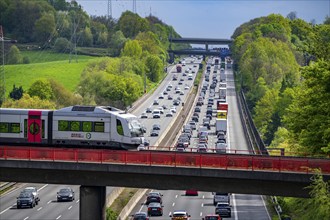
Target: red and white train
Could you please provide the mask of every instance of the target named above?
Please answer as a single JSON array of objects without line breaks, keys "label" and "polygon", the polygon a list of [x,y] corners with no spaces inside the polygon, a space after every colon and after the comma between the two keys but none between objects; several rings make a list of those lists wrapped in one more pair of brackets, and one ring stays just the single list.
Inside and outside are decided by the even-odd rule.
[{"label": "red and white train", "polygon": [[57,110],[46,110],[16,109],[0,108],[0,144],[27,144],[51,146],[84,147],[93,148],[91,147],[104,148],[127,149],[135,148],[145,142],[144,137],[144,129],[136,116],[118,109],[108,106],[71,106]]}]

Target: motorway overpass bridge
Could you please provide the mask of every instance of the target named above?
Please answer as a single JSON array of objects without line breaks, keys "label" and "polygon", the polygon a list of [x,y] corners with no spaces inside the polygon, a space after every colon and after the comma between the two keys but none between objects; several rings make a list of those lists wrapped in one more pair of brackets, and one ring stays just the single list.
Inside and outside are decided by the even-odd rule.
[{"label": "motorway overpass bridge", "polygon": [[[229,51],[209,49],[209,45],[227,45],[229,48],[232,43],[233,43],[233,39],[222,39],[202,38],[169,38],[170,46],[170,50],[168,50],[170,57],[170,62],[174,62],[174,55],[193,55],[214,56],[219,56],[223,58],[227,56],[231,56],[231,52]],[[172,50],[171,44],[174,43],[195,44],[201,44],[205,46],[205,50],[197,49]]]},{"label": "motorway overpass bridge", "polygon": [[192,189],[204,191],[219,191],[237,193],[305,197],[309,196],[306,186],[310,185],[313,169],[320,168],[326,181],[330,179],[330,159],[261,156],[238,154],[205,154],[169,151],[122,151],[100,150],[44,148],[12,147],[0,146],[0,180],[11,182],[25,182],[80,185],[80,219],[104,219],[105,197],[105,186],[116,186],[140,188],[167,189],[179,190]]}]

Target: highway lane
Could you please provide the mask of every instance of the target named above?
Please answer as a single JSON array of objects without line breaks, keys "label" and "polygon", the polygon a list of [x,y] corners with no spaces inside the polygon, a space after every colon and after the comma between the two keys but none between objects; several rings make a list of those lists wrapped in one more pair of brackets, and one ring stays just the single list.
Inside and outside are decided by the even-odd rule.
[{"label": "highway lane", "polygon": [[[49,184],[19,184],[15,190],[0,197],[0,219],[43,219],[47,220],[50,219],[61,219],[70,220],[79,219],[79,186],[72,186],[76,194],[76,199],[74,202],[60,203],[56,203],[56,193],[62,186]],[[27,186],[33,186],[38,187],[41,200],[39,204],[32,209],[16,209],[16,198],[21,190]],[[138,116],[148,107],[151,106],[153,101],[158,98],[160,93],[164,91],[168,83],[172,83],[172,76],[176,71],[175,66],[168,68],[169,72],[163,81],[151,96],[137,108],[132,113]],[[166,118],[162,115],[162,119],[141,119],[142,123],[146,126],[147,130],[146,136],[148,136],[152,125],[155,123],[161,124],[161,133],[170,122],[170,119],[174,119],[177,114],[175,114],[173,118]],[[166,95],[164,100],[160,100],[160,106],[164,104],[169,106],[172,105],[172,101],[166,99],[168,95]],[[159,137],[147,137],[152,145],[155,143]],[[193,67],[193,64],[190,64],[183,68],[183,72],[187,68],[194,68],[197,74],[198,67]],[[188,90],[184,90],[184,83],[180,88],[185,91],[185,95],[181,96],[183,100],[186,98]],[[111,187],[107,187],[107,194],[110,194],[113,188]],[[173,85],[171,92],[173,93],[174,89],[178,81],[176,81]],[[179,112],[181,105],[176,108]],[[177,97],[179,95],[173,95],[173,97]],[[188,58],[189,64],[191,60]]]},{"label": "highway lane", "polygon": [[[213,205],[213,196],[211,192],[199,192],[198,197],[189,197],[184,195],[185,191],[176,191],[168,190],[166,191],[159,191],[165,195],[163,197],[164,213],[163,217],[153,217],[150,219],[171,219],[167,216],[175,210],[182,209],[188,211],[192,220],[200,219],[207,214],[215,213],[215,208]],[[229,105],[228,118],[228,135],[227,133],[228,148],[232,153],[234,149],[248,151],[248,146],[244,134],[243,129],[238,110],[233,73],[231,69],[226,69],[227,93],[227,101]],[[227,219],[254,219],[269,220],[270,218],[262,196],[258,195],[252,195],[232,194],[231,197],[232,213],[232,217]],[[146,197],[143,197],[136,207],[134,209],[131,214],[133,214],[138,211],[147,211],[147,206],[142,204]],[[196,151],[192,149],[197,145],[197,131],[194,130],[192,144],[186,151]],[[209,89],[208,89],[200,115],[204,117],[206,110],[206,103],[209,96]],[[210,135],[208,144],[209,148],[213,148],[217,137]],[[210,77],[210,82],[211,84],[214,68],[212,65]],[[214,125],[209,132],[214,133],[215,131]],[[215,120],[213,117],[211,124],[215,124]],[[218,85],[215,89],[219,89]],[[199,124],[201,121],[201,116],[200,118]]]}]

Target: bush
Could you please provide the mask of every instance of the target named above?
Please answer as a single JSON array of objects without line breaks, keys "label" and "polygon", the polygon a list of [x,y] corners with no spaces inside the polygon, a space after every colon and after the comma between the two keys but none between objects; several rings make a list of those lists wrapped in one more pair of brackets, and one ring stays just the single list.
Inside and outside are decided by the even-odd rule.
[{"label": "bush", "polygon": [[69,51],[70,47],[71,47],[71,43],[65,38],[57,38],[55,42],[54,49],[55,51],[63,53]]},{"label": "bush", "polygon": [[26,56],[24,56],[23,59],[23,64],[29,64],[30,62],[30,58]]},{"label": "bush", "polygon": [[12,45],[10,49],[8,55],[7,64],[18,64],[22,63],[22,56],[20,52],[20,51],[16,45]]}]

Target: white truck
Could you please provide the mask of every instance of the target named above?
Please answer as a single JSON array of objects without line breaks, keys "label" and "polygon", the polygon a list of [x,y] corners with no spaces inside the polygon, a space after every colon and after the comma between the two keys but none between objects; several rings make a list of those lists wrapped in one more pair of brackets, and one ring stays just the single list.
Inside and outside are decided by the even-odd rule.
[{"label": "white truck", "polygon": [[226,78],[225,71],[222,67],[220,70],[220,82],[226,82]]},{"label": "white truck", "polygon": [[226,135],[227,131],[227,119],[220,118],[216,118],[216,125],[215,123],[216,130],[216,134],[221,131],[225,133]]},{"label": "white truck", "polygon": [[223,99],[226,100],[226,90],[228,89],[221,87],[219,89],[219,99]]}]

